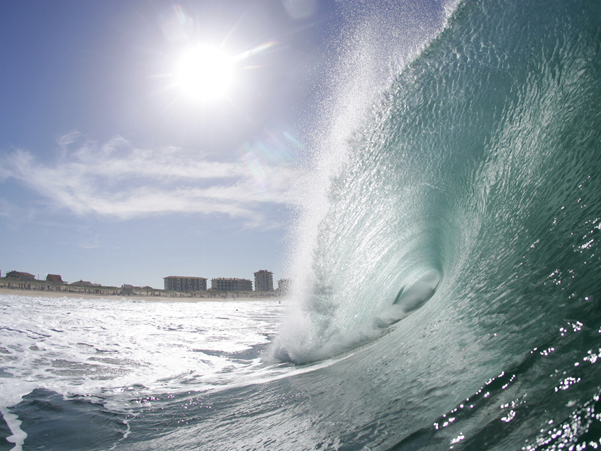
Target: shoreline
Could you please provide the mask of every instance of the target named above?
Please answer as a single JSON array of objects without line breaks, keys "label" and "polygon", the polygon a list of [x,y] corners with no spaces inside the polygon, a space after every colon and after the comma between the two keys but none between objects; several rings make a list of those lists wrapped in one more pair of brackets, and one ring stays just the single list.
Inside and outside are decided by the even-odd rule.
[{"label": "shoreline", "polygon": [[180,296],[176,297],[166,296],[122,295],[108,295],[71,291],[59,291],[45,290],[25,289],[0,287],[0,295],[8,295],[47,298],[61,298],[66,297],[68,298],[97,300],[101,299],[108,300],[125,300],[152,302],[173,302],[186,303],[209,302],[235,302],[242,301],[246,302],[259,301],[277,301],[281,302],[282,298],[274,296],[258,297],[229,297],[225,298],[221,297],[190,297]]}]

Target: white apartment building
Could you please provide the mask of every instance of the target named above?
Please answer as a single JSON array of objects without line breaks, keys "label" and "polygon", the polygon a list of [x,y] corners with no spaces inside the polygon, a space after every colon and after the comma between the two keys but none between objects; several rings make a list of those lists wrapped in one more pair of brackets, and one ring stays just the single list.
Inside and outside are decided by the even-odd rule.
[{"label": "white apartment building", "polygon": [[247,279],[231,278],[215,278],[211,280],[212,290],[219,291],[252,291],[252,281]]},{"label": "white apartment building", "polygon": [[255,279],[255,291],[260,292],[269,292],[274,291],[273,284],[273,273],[269,271],[265,270],[261,270],[254,273]]},{"label": "white apartment building", "polygon": [[279,280],[278,281],[278,289],[281,295],[285,295],[289,292],[291,284],[291,280],[289,279],[281,279]]},{"label": "white apartment building", "polygon": [[200,291],[207,291],[207,279],[202,277],[188,277],[174,276],[164,277],[164,290],[183,292]]}]

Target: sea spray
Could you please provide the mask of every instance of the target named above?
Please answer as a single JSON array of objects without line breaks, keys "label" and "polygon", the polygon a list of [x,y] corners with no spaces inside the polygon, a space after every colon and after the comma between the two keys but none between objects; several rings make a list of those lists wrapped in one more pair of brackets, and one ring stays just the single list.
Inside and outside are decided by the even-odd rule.
[{"label": "sea spray", "polygon": [[[402,287],[410,282],[416,271],[443,270],[436,247],[443,232],[428,224],[428,207],[417,199],[441,196],[429,184],[418,182],[412,187],[409,180],[400,189],[387,175],[394,179],[396,170],[388,166],[375,143],[382,140],[383,126],[391,115],[390,83],[446,25],[455,5],[452,1],[434,7],[416,6],[424,11],[410,11],[407,5],[388,2],[386,8],[367,2],[350,2],[345,9],[344,43],[336,52],[328,86],[333,97],[324,100],[319,124],[313,124],[313,167],[303,184],[306,202],[304,213],[296,226],[296,245],[292,266],[295,284],[290,296],[292,313],[272,349],[272,358],[304,362],[330,356],[380,336],[382,320],[389,322],[403,310],[391,306]],[[409,202],[399,205],[399,190]],[[420,236],[414,232],[420,228],[430,229]],[[410,210],[399,217],[398,208]]]},{"label": "sea spray", "polygon": [[[585,182],[587,165],[577,154],[595,147],[594,99],[599,98],[597,53],[599,32],[584,7],[556,3],[523,7],[484,2],[463,4],[457,11],[450,27],[442,32],[417,59],[401,71],[382,96],[373,94],[374,108],[359,128],[356,111],[337,113],[335,125],[352,118],[342,133],[334,126],[330,132],[339,142],[325,150],[323,180],[318,186],[326,195],[308,211],[301,240],[304,258],[293,298],[300,306],[292,315],[295,327],[285,327],[274,345],[274,356],[300,362],[329,356],[381,335],[373,326],[398,300],[415,275],[434,270],[444,280],[439,290],[448,300],[463,289],[490,288],[490,270],[512,254],[522,240],[538,241],[527,224],[543,220],[541,214],[557,213],[570,186],[558,191],[556,180],[567,179],[567,184]],[[550,20],[534,25],[529,17],[544,12]],[[361,82],[362,72],[357,71],[351,84]],[[354,60],[348,57],[347,65],[354,68]],[[586,117],[589,122],[576,125]]]}]

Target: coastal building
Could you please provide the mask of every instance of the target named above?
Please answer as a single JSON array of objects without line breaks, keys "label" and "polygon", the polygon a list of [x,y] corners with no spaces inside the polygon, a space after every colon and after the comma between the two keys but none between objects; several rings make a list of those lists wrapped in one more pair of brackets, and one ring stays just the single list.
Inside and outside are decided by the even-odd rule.
[{"label": "coastal building", "polygon": [[17,279],[23,281],[31,281],[35,280],[35,276],[25,272],[11,271],[6,274],[7,279],[8,278],[12,278]]},{"label": "coastal building", "polygon": [[278,280],[278,291],[279,291],[281,295],[285,295],[289,292],[291,285],[291,280],[289,279],[282,279]]},{"label": "coastal building", "polygon": [[120,292],[123,295],[133,295],[134,289],[133,285],[125,284],[123,285],[122,286]]},{"label": "coastal building", "polygon": [[200,291],[207,291],[207,279],[202,277],[189,277],[173,276],[169,276],[164,278],[164,290],[183,292]]},{"label": "coastal building", "polygon": [[94,284],[88,281],[87,281],[79,280],[81,281],[74,282],[70,284],[71,286],[86,287],[101,287],[101,284]]},{"label": "coastal building", "polygon": [[265,270],[261,270],[254,273],[255,281],[255,291],[260,292],[269,292],[273,291],[273,273],[269,271]]},{"label": "coastal building", "polygon": [[229,278],[215,278],[211,280],[211,286],[212,290],[219,291],[252,291],[252,281],[247,279]]},{"label": "coastal building", "polygon": [[46,281],[49,282],[58,283],[62,284],[63,282],[63,281],[60,275],[48,274],[46,278]]}]

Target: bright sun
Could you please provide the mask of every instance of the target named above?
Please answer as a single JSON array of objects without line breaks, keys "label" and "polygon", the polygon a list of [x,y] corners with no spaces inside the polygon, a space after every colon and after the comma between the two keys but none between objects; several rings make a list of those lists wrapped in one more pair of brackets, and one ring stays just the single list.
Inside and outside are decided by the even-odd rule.
[{"label": "bright sun", "polygon": [[226,96],[232,86],[234,77],[234,59],[219,48],[206,45],[199,45],[189,49],[182,54],[177,65],[175,73],[175,79],[177,86],[188,99],[205,103],[218,100]]}]

